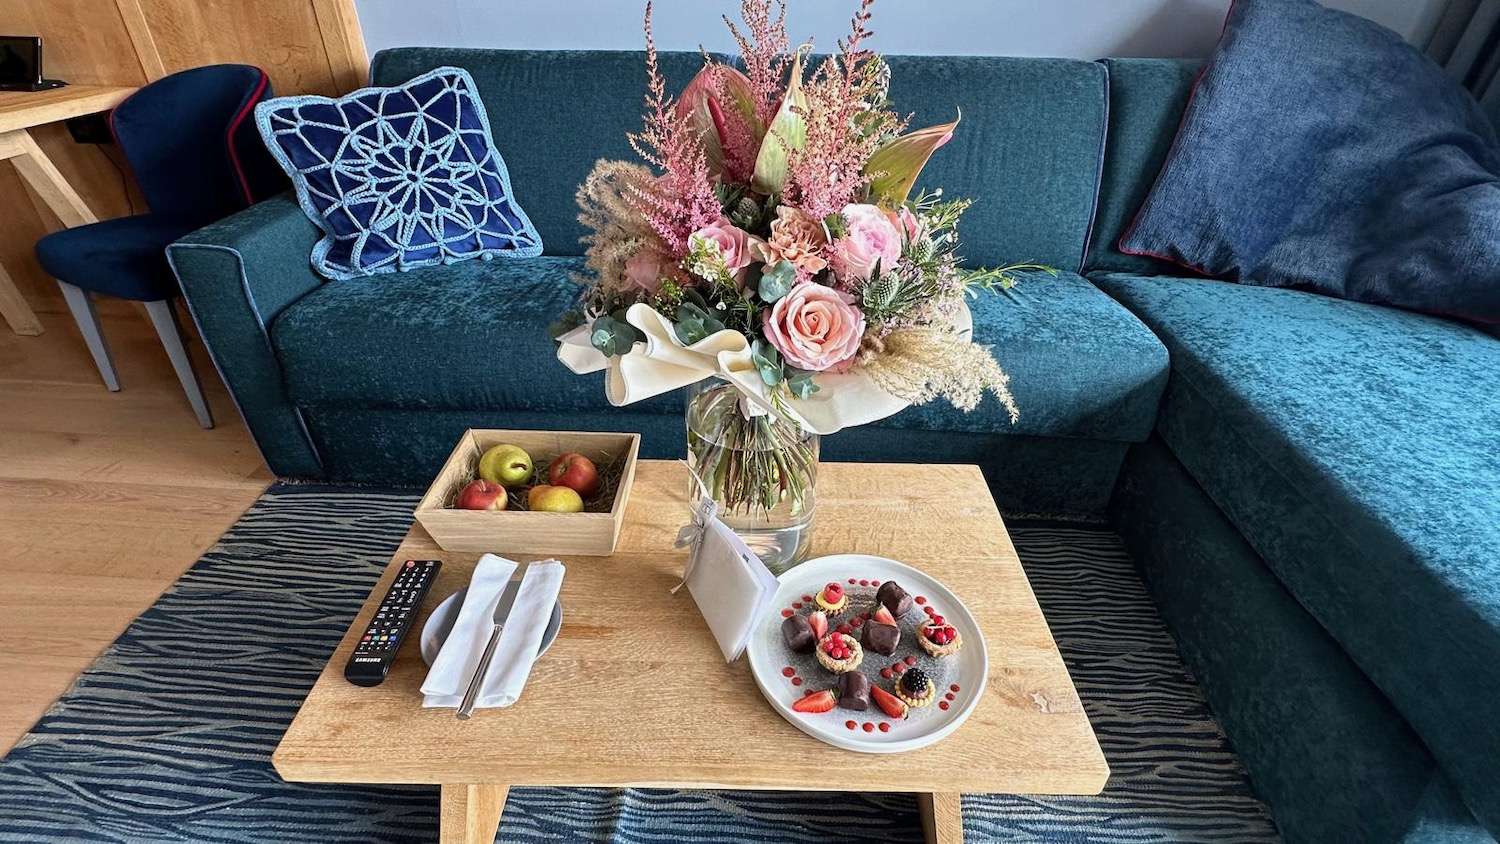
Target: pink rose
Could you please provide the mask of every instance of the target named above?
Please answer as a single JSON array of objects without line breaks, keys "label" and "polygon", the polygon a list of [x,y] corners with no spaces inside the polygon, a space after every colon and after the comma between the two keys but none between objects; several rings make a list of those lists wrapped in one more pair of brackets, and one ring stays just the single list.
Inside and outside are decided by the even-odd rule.
[{"label": "pink rose", "polygon": [[690,237],[690,242],[699,241],[711,242],[717,244],[726,267],[732,274],[739,275],[754,262],[751,249],[752,243],[760,241],[747,232],[735,226],[724,217],[720,220],[693,233]]},{"label": "pink rose", "polygon": [[913,242],[920,240],[924,234],[922,225],[919,219],[909,208],[903,207],[896,216],[894,223],[906,234],[908,241]]},{"label": "pink rose", "polygon": [[671,276],[674,268],[670,262],[653,249],[647,248],[640,251],[626,262],[624,269],[626,278],[630,285],[654,296],[659,290],[663,276]]},{"label": "pink rose", "polygon": [[846,207],[842,214],[846,228],[845,235],[833,244],[834,256],[832,263],[836,275],[845,283],[870,278],[878,262],[882,270],[890,270],[900,258],[902,247],[902,234],[883,211],[872,205],[854,204]]},{"label": "pink rose", "polygon": [[866,327],[864,316],[853,304],[853,297],[820,284],[808,282],[796,285],[789,294],[778,301],[763,322],[768,339],[789,364],[801,369],[818,372],[831,370],[851,361],[859,350]]}]

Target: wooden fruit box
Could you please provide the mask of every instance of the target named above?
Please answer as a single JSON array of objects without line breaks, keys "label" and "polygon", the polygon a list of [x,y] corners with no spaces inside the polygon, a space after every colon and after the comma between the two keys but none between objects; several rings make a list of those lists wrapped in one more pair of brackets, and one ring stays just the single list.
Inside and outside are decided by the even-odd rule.
[{"label": "wooden fruit box", "polygon": [[[611,556],[618,541],[636,468],[641,438],[640,434],[471,429],[465,433],[415,511],[415,517],[442,549],[452,552],[597,556]],[[515,507],[525,502],[526,490],[511,490],[511,508],[503,511],[476,511],[453,509],[454,498],[476,476],[479,458],[487,449],[500,444],[518,445],[530,455],[540,475],[555,457],[568,453],[580,453],[594,462],[606,484],[599,494],[586,502],[584,513],[533,512]]]}]

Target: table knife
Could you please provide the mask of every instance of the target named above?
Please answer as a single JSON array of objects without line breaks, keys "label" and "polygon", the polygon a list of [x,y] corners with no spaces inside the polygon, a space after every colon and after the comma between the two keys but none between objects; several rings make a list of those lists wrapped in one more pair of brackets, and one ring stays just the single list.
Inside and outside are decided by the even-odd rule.
[{"label": "table knife", "polygon": [[[475,707],[478,695],[492,660],[507,618],[513,607],[522,581],[518,579],[508,583],[503,590],[492,619],[493,623],[491,634],[457,712],[457,717],[463,721],[470,718]],[[526,569],[522,568],[522,579]]]}]

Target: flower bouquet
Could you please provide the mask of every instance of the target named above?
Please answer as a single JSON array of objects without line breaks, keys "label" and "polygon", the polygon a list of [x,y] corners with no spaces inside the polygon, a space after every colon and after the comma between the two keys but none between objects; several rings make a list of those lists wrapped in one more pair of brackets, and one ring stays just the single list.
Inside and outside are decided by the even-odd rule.
[{"label": "flower bouquet", "polygon": [[969,411],[989,392],[1017,419],[1007,377],[986,348],[973,344],[966,294],[1009,287],[1016,272],[1048,269],[1026,264],[977,271],[963,268],[956,225],[972,201],[914,192],[917,178],[932,154],[952,137],[958,122],[913,131],[887,100],[891,69],[867,47],[872,0],[863,0],[836,52],[807,69],[810,45],[790,50],[783,2],[742,0],[743,27],[725,19],[741,50],[743,71],[705,57],[705,67],[679,97],[668,95],[651,34],[651,4],[645,9],[649,85],[644,129],[630,139],[642,162],[600,161],[578,192],[590,272],[581,306],[560,340],[559,358],[577,373],[607,370],[608,397],[616,407],[691,386],[687,416],[690,463],[719,503],[721,514],[748,537],[768,533],[774,540],[763,555],[772,566],[801,558],[813,508],[819,436],[885,418],[908,406],[941,397]]}]

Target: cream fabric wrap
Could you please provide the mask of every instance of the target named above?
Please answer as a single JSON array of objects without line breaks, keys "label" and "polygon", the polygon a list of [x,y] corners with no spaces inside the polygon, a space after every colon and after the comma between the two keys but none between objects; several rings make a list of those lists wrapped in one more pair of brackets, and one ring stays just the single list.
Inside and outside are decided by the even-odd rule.
[{"label": "cream fabric wrap", "polygon": [[[613,406],[625,406],[718,376],[740,390],[746,412],[754,416],[777,411],[753,361],[748,337],[738,332],[726,329],[688,347],[676,337],[673,324],[647,304],[636,304],[627,311],[625,319],[647,337],[628,354],[610,359],[593,347],[588,323],[562,336],[557,358],[577,375],[607,370],[606,395]],[[823,435],[884,419],[906,408],[909,404],[883,391],[868,377],[856,372],[846,374],[820,373],[813,380],[820,389],[808,398],[783,402],[782,412],[807,431]],[[972,315],[965,305],[955,319],[955,328],[965,335],[972,334]]]}]

